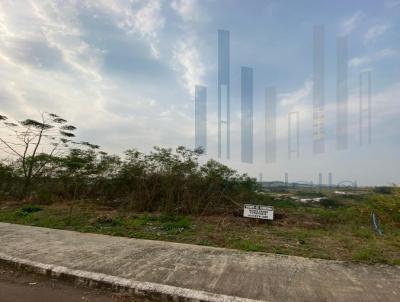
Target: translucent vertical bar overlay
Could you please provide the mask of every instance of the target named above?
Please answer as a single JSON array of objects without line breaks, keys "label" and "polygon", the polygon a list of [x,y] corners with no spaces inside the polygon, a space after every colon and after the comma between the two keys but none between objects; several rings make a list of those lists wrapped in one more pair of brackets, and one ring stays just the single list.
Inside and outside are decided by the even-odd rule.
[{"label": "translucent vertical bar overlay", "polygon": [[207,146],[207,87],[195,85],[195,148],[197,149],[201,148],[205,153]]},{"label": "translucent vertical bar overlay", "polygon": [[253,69],[248,67],[241,67],[241,158],[242,162],[249,163],[253,163]]},{"label": "translucent vertical bar overlay", "polygon": [[320,172],[319,171],[318,178],[319,176],[319,181],[318,182],[319,188],[322,188],[323,184],[323,174]]},{"label": "translucent vertical bar overlay", "polygon": [[313,35],[313,154],[319,154],[324,153],[325,149],[325,124],[324,105],[325,101],[324,82],[324,27],[321,25],[317,26],[314,26]]},{"label": "translucent vertical bar overlay", "polygon": [[273,86],[266,88],[265,93],[265,151],[265,157],[266,163],[275,163],[276,161],[277,146],[276,143],[276,88]]},{"label": "translucent vertical bar overlay", "polygon": [[348,65],[347,36],[342,36],[337,38],[337,84],[336,88],[337,92],[337,100],[336,123],[336,146],[338,150],[343,150],[348,148],[348,86],[347,82],[348,74]]},{"label": "translucent vertical bar overlay", "polygon": [[[288,115],[288,160],[292,159],[292,154],[295,154],[297,158],[299,157],[300,153],[300,119],[299,112],[295,111],[297,112],[290,112]],[[295,133],[295,138],[293,137],[293,133]]]},{"label": "translucent vertical bar overlay", "polygon": [[[367,143],[371,145],[371,85],[371,71],[360,72],[359,81],[359,139],[361,147],[364,143],[365,137],[365,130],[367,130]],[[367,121],[365,126],[365,117]]]},{"label": "translucent vertical bar overlay", "polygon": [[[230,160],[230,36],[229,31],[223,30],[218,30],[218,157],[221,158],[222,154],[222,124],[226,124],[226,158]],[[222,101],[221,97],[223,88],[227,89],[226,90],[226,101],[226,112],[222,112]]]}]

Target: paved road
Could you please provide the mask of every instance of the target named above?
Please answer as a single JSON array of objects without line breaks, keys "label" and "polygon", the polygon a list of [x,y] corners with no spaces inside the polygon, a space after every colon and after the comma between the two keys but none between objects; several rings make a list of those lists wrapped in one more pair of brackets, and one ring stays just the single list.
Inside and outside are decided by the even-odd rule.
[{"label": "paved road", "polygon": [[32,261],[65,267],[70,269],[109,275],[131,281],[133,285],[149,282],[170,288],[181,288],[209,293],[268,301],[338,301],[353,302],[400,301],[400,267],[358,265],[341,262],[310,259],[295,257],[256,253],[248,253],[224,249],[172,243],[107,236],[0,223],[0,258],[7,255]]},{"label": "paved road", "polygon": [[77,287],[69,283],[54,279],[44,276],[13,269],[7,266],[0,266],[0,302],[77,302],[123,302],[134,301],[139,302],[139,300],[121,294],[95,289],[90,289],[81,287]]}]

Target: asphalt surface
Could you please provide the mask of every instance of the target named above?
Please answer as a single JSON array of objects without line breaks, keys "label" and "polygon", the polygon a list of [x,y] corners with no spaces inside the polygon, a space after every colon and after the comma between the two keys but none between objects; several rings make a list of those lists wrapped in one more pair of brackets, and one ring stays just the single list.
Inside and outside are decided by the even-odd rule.
[{"label": "asphalt surface", "polygon": [[75,286],[69,283],[41,275],[34,274],[23,271],[16,270],[10,267],[4,266],[0,266],[0,302],[74,302],[79,301],[92,302],[130,302],[132,301],[141,302],[145,301],[125,295],[97,289],[92,289]]}]

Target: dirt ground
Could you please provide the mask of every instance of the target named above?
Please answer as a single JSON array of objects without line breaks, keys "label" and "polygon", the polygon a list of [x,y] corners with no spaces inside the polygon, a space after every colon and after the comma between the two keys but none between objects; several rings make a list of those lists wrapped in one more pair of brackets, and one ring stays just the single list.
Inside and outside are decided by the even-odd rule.
[{"label": "dirt ground", "polygon": [[130,297],[124,294],[114,293],[103,290],[79,287],[69,283],[48,277],[23,271],[16,270],[10,267],[1,265],[0,268],[0,302],[7,302],[74,302],[79,301],[92,302],[145,302],[137,298]]}]

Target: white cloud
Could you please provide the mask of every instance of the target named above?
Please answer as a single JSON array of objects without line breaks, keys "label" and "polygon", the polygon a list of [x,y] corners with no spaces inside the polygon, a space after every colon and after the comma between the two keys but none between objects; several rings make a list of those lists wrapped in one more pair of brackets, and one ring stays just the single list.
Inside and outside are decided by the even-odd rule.
[{"label": "white cloud", "polygon": [[205,75],[205,66],[200,55],[197,33],[193,21],[208,21],[208,18],[202,12],[199,4],[199,0],[171,0],[170,5],[173,10],[181,19],[181,28],[184,36],[178,40],[173,49],[174,69],[178,72],[182,85],[189,94],[193,97],[195,85],[204,84],[203,82]]},{"label": "white cloud", "polygon": [[174,49],[174,59],[176,62],[175,68],[180,74],[183,85],[187,91],[190,95],[194,95],[194,89],[195,85],[203,83],[203,79],[205,74],[205,69],[204,65],[201,60],[200,55],[194,41],[189,38],[178,42]]},{"label": "white cloud", "polygon": [[[138,89],[142,83],[134,83],[120,80],[103,71],[104,52],[85,39],[91,30],[90,25],[81,22],[81,9],[85,9],[85,13],[96,15],[102,14],[103,21],[121,29],[127,34],[139,34],[156,55],[158,48],[158,36],[164,22],[161,13],[160,1],[107,1],[91,2],[92,6],[76,0],[66,1],[10,1],[0,1],[0,76],[2,80],[0,87],[0,112],[12,118],[20,119],[38,116],[39,111],[48,111],[57,113],[69,120],[77,126],[79,139],[89,140],[104,146],[107,151],[117,152],[133,146],[142,149],[155,145],[172,146],[191,143],[192,131],[191,108],[171,107],[170,102],[164,103],[157,101],[161,93],[167,99],[177,95],[166,92],[153,92],[155,88]],[[183,57],[188,59],[197,57],[187,47],[183,47]],[[168,119],[162,115],[171,108]],[[183,59],[186,67],[190,69],[189,63]],[[39,46],[39,51],[33,51]],[[54,53],[58,55],[51,59]]]},{"label": "white cloud", "polygon": [[396,0],[387,0],[385,3],[386,8],[390,8],[388,9],[394,8],[398,6],[400,6],[400,1]]},{"label": "white cloud", "polygon": [[280,105],[285,106],[294,106],[302,101],[311,94],[312,89],[313,85],[312,81],[308,80],[307,80],[302,87],[297,90],[293,91],[294,92],[280,94]]},{"label": "white cloud", "polygon": [[[307,79],[301,87],[291,92],[285,93],[279,95],[277,122],[277,135],[278,139],[283,139],[287,137],[288,112],[299,112],[301,131],[307,132],[312,126],[312,104],[311,100],[312,94],[312,81]],[[400,96],[400,83],[398,82],[381,91],[377,92],[372,91],[371,99],[372,101],[372,112],[373,127],[377,129],[388,121],[394,120],[400,113],[400,106],[398,105]],[[350,93],[348,97],[349,131],[353,135],[357,135],[359,128],[358,120],[360,99],[359,99],[358,89]],[[333,100],[326,100],[326,104],[324,110],[324,114],[326,118],[324,127],[333,129],[336,121],[336,99]],[[263,125],[257,131],[263,134]]]},{"label": "white cloud", "polygon": [[165,19],[162,14],[162,0],[100,0],[94,1],[86,0],[84,3],[85,7],[91,9],[96,9],[106,16],[119,28],[123,30],[128,34],[136,33],[142,36],[147,42],[152,54],[155,58],[159,58],[160,54],[159,49],[159,31],[163,29],[165,24]]},{"label": "white cloud", "polygon": [[370,56],[361,56],[359,57],[355,57],[350,60],[349,65],[352,67],[357,67],[368,64],[369,63],[373,60],[372,59]]},{"label": "white cloud", "polygon": [[[71,69],[78,72],[81,76],[88,77],[93,80],[101,80],[100,71],[103,52],[101,50],[88,45],[84,40],[79,24],[76,8],[68,2],[42,1],[16,2],[7,0],[0,3],[0,56],[5,60],[22,68],[27,65],[35,65],[40,66],[50,59],[45,55],[61,56],[61,61],[56,64],[64,63]],[[39,48],[38,52],[38,56],[35,56],[34,48]]]},{"label": "white cloud", "polygon": [[[375,119],[379,120],[380,123],[386,122],[388,118],[392,118],[398,120],[398,116],[400,115],[400,108],[399,104],[400,94],[400,82],[397,82],[386,89],[375,94],[372,97],[373,102],[372,107],[373,115]],[[395,126],[392,130],[397,132],[397,128]]]},{"label": "white cloud", "polygon": [[32,2],[33,13],[40,23],[39,27],[49,46],[60,51],[65,62],[69,64],[73,68],[81,73],[89,76],[96,80],[101,80],[101,76],[99,70],[101,66],[102,56],[102,51],[90,45],[84,41],[77,16],[78,14],[76,7],[67,3],[48,1]]},{"label": "white cloud", "polygon": [[170,5],[173,9],[182,19],[186,20],[190,20],[195,19],[199,10],[198,1],[196,0],[173,0]]},{"label": "white cloud", "polygon": [[398,54],[398,51],[391,49],[383,49],[371,55],[369,55],[361,56],[352,58],[349,62],[349,66],[352,67],[359,67],[374,63],[375,62],[388,57],[394,56]]},{"label": "white cloud", "polygon": [[363,12],[359,11],[357,11],[349,18],[343,21],[340,26],[342,35],[347,35],[351,33],[357,26],[364,17],[365,16]]},{"label": "white cloud", "polygon": [[[285,93],[278,94],[277,111],[277,115],[276,119],[277,125],[277,138],[280,139],[286,138],[288,133],[287,125],[288,123],[288,116],[289,112],[299,112],[299,121],[301,125],[301,129],[306,129],[305,124],[309,123],[311,116],[310,108],[311,104],[311,100],[312,90],[313,84],[311,80],[306,80],[301,87],[293,91]],[[261,128],[257,130],[261,134],[263,130],[265,125],[261,125]]]},{"label": "white cloud", "polygon": [[390,27],[388,24],[376,24],[368,29],[364,36],[364,43],[367,44],[371,43],[376,41],[376,39],[385,33]]},{"label": "white cloud", "polygon": [[134,20],[134,28],[139,31],[142,35],[148,39],[150,47],[152,53],[155,57],[159,57],[158,40],[157,33],[164,25],[164,19],[160,13],[161,9],[161,5],[160,1],[156,0],[152,0],[147,2],[143,7],[136,12]]}]

